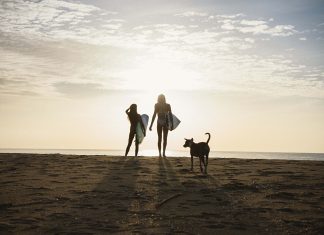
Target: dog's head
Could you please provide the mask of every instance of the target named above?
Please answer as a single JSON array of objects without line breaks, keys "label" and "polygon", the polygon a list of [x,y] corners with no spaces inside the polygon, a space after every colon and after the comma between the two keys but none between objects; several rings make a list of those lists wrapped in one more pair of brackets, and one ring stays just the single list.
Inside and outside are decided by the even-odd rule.
[{"label": "dog's head", "polygon": [[189,147],[190,148],[193,142],[193,138],[189,139],[186,139],[185,137],[185,145],[184,143],[183,147]]}]

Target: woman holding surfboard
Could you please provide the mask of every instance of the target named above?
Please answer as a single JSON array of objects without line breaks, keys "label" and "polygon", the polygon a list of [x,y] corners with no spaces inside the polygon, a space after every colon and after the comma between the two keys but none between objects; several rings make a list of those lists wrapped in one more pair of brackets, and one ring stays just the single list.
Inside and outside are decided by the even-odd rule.
[{"label": "woman holding surfboard", "polygon": [[162,132],[163,134],[163,156],[166,157],[165,152],[167,144],[168,130],[170,129],[172,132],[173,128],[173,121],[172,119],[173,117],[171,109],[171,105],[167,103],[166,102],[165,96],[162,94],[160,94],[154,108],[154,112],[150,126],[149,130],[152,131],[152,126],[156,117],[157,114],[158,116],[157,124],[158,142],[159,155],[161,158],[161,150]]},{"label": "woman holding surfboard", "polygon": [[143,140],[142,138],[140,139],[138,138],[139,132],[139,130],[144,137],[145,135],[145,127],[142,120],[141,115],[140,116],[137,112],[137,106],[136,104],[132,104],[126,111],[126,113],[131,124],[130,129],[129,135],[127,148],[126,149],[125,156],[127,156],[133,140],[134,138],[134,136],[136,136],[135,141],[135,155],[136,157],[138,153],[138,149],[139,143]]}]

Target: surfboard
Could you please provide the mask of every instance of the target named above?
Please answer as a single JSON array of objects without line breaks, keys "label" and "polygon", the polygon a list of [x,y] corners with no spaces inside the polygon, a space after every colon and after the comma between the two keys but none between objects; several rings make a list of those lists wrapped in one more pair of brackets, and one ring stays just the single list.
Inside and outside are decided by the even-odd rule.
[{"label": "surfboard", "polygon": [[[142,142],[145,136],[140,123],[138,123],[136,127],[136,137],[139,143],[143,143]],[[142,121],[144,125],[145,131],[146,131],[149,119],[149,116],[146,114],[142,114],[141,117]]]},{"label": "surfboard", "polygon": [[[176,129],[178,125],[179,125],[181,121],[173,114],[172,113],[173,128],[172,130]],[[172,126],[171,123],[171,114],[169,111],[167,118],[168,116],[168,121],[167,126],[170,131]]]}]

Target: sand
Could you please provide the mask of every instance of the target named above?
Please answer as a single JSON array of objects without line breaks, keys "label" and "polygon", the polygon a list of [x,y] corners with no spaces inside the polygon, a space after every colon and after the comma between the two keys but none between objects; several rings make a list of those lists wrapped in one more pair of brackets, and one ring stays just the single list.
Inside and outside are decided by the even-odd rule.
[{"label": "sand", "polygon": [[323,234],[324,228],[324,162],[314,161],[221,159],[210,159],[208,177],[199,173],[199,164],[196,158],[194,172],[190,171],[190,158],[126,157],[47,154],[42,155],[32,154],[0,154],[0,234],[108,234],[112,233],[123,234],[135,233],[148,234],[307,234]]}]

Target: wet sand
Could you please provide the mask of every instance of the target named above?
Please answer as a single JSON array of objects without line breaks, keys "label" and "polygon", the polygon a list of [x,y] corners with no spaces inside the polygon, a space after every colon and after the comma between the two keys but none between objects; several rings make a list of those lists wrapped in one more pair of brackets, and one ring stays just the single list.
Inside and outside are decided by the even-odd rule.
[{"label": "wet sand", "polygon": [[32,154],[0,154],[0,234],[106,234],[110,233],[125,234],[133,233],[152,234],[178,233],[183,234],[323,234],[324,228],[324,162],[314,161],[224,159],[209,159],[208,177],[199,173],[199,161],[195,159],[194,173],[190,171],[190,158],[126,157],[47,154],[42,155]]}]

